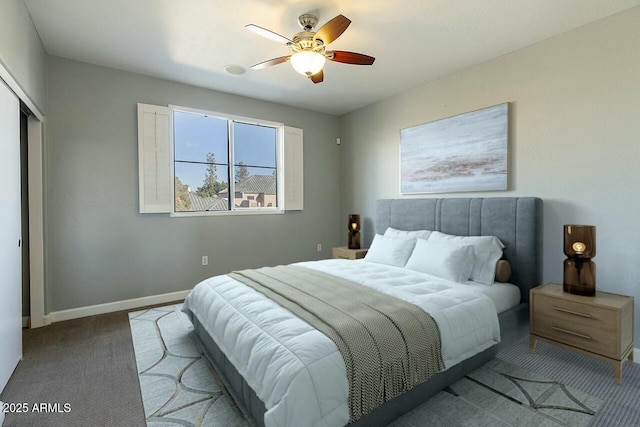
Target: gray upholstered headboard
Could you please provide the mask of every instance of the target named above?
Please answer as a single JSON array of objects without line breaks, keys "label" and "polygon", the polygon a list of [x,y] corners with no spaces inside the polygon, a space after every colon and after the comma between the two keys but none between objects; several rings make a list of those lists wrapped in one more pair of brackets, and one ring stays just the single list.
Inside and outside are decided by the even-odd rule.
[{"label": "gray upholstered headboard", "polygon": [[529,288],[541,285],[542,276],[542,199],[530,197],[506,197],[500,198],[383,199],[376,202],[376,214],[375,225],[376,233],[383,234],[388,227],[406,230],[432,230],[450,234],[470,236],[479,235],[490,235],[498,237],[505,245],[504,256],[511,263],[512,273],[510,281],[521,289],[521,302],[529,302]]}]

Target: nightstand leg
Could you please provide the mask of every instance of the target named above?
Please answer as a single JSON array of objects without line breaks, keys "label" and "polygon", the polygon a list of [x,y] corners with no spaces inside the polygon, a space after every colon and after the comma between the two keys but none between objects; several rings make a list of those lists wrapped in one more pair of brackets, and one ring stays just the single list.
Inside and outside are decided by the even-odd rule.
[{"label": "nightstand leg", "polygon": [[619,362],[615,361],[617,362],[612,362],[612,364],[614,371],[615,379],[617,384],[621,384],[622,380],[622,366],[624,362],[622,361]]},{"label": "nightstand leg", "polygon": [[634,363],[634,350],[632,349],[628,357],[628,363],[629,365],[633,365]]},{"label": "nightstand leg", "polygon": [[536,342],[536,338],[534,336],[530,336],[530,352],[532,355],[535,351]]}]

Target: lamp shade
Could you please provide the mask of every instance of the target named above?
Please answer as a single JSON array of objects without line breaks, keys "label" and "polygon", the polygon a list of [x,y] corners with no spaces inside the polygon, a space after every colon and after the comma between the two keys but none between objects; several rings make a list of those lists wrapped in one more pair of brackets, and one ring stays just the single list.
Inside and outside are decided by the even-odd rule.
[{"label": "lamp shade", "polygon": [[306,76],[310,76],[319,72],[324,66],[326,59],[324,55],[314,51],[302,51],[294,53],[291,57],[290,61],[294,69],[299,73]]},{"label": "lamp shade", "polygon": [[596,227],[589,225],[564,225],[564,252],[567,257],[574,258],[579,258],[590,259],[596,256]]}]

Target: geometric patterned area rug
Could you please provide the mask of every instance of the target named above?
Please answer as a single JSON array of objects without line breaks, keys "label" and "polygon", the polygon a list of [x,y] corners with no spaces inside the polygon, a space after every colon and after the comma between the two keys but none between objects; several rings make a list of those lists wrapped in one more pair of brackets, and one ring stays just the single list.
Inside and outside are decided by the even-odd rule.
[{"label": "geometric patterned area rug", "polygon": [[223,383],[207,359],[190,338],[191,323],[180,310],[181,304],[128,313],[146,421],[148,427],[164,427],[181,426],[198,427],[221,426],[228,427],[250,425],[229,394]]},{"label": "geometric patterned area rug", "polygon": [[589,425],[598,409],[602,406],[603,401],[499,359],[493,359],[486,364],[472,372],[451,386],[440,392],[411,412],[391,424],[395,427],[415,427],[423,425],[428,419],[433,425],[454,426],[564,426],[579,427]]},{"label": "geometric patterned area rug", "polygon": [[[189,426],[195,427],[222,426],[250,426],[242,411],[235,403],[215,370],[191,337],[192,325],[178,305],[170,306],[129,313],[130,322],[144,408],[148,427]],[[491,426],[580,427],[588,425],[604,401],[500,359],[493,359],[391,424],[392,427],[454,426]]]},{"label": "geometric patterned area rug", "polygon": [[640,364],[636,363],[632,365],[625,363],[622,370],[622,384],[617,384],[614,378],[614,372],[611,365],[605,361],[600,360],[544,342],[538,342],[534,354],[529,353],[529,339],[526,337],[500,352],[496,357],[502,360],[576,388],[590,395],[603,400],[604,404],[600,407],[591,423],[592,426],[603,427],[635,427],[640,426]]}]

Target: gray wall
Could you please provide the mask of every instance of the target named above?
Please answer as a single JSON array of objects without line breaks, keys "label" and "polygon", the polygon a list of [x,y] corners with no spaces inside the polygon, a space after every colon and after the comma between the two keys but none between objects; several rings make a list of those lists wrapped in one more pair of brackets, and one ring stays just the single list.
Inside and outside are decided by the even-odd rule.
[{"label": "gray wall", "polygon": [[20,86],[42,113],[46,112],[47,105],[46,80],[46,55],[40,39],[34,27],[28,12],[22,0],[1,0],[0,5],[0,60]]},{"label": "gray wall", "polygon": [[538,196],[544,198],[544,281],[562,281],[563,241],[563,225],[571,222],[597,225],[597,289],[636,296],[635,342],[640,344],[640,287],[637,277],[637,267],[640,262],[640,115],[640,6],[624,12],[374,104],[341,117],[341,218],[351,212],[365,215],[365,243],[369,244],[373,235],[372,221],[375,199],[399,196],[399,149],[400,129],[504,102],[511,102],[509,162],[509,191],[503,192],[426,195],[422,197],[455,197]]},{"label": "gray wall", "polygon": [[[45,179],[46,191],[46,260],[47,312],[189,289],[202,279],[233,270],[330,257],[331,247],[339,243],[339,177],[337,173],[339,151],[335,143],[339,125],[336,117],[171,82],[55,57],[49,57],[48,68],[49,105],[46,132]],[[138,102],[160,105],[173,104],[280,122],[304,129],[304,177],[305,211],[273,215],[171,218],[166,214],[138,214],[137,130],[136,106]],[[201,255],[209,255],[209,266],[201,266]],[[323,244],[323,252],[316,252],[316,243]]]}]

